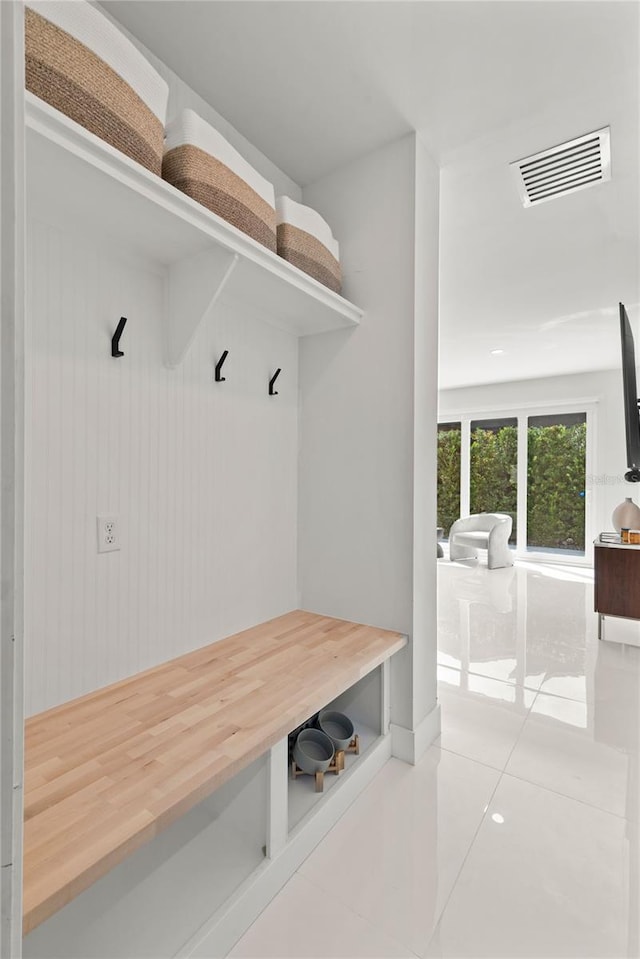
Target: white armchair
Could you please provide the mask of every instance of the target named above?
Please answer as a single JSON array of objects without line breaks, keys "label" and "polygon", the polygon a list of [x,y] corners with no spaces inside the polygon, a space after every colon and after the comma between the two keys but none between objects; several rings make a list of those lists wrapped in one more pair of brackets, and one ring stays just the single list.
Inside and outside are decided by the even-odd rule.
[{"label": "white armchair", "polygon": [[489,570],[513,566],[513,556],[508,544],[512,528],[512,517],[506,514],[494,513],[480,513],[456,520],[451,527],[449,533],[449,543],[450,559],[455,560],[478,557],[478,549],[488,550],[487,563]]}]

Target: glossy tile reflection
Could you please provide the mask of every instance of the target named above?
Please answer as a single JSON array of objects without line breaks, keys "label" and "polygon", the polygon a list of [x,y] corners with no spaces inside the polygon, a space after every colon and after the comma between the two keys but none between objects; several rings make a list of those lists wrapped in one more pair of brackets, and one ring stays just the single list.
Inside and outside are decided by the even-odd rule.
[{"label": "glossy tile reflection", "polygon": [[349,889],[348,900],[352,909],[394,939],[404,943],[416,953],[428,943],[498,782],[499,773],[487,767],[433,746],[418,766],[413,767],[394,759],[387,763],[374,784],[346,814],[300,868],[300,873],[328,893],[335,889],[338,875],[341,888]]},{"label": "glossy tile reflection", "polygon": [[[479,677],[481,689],[474,693],[467,688],[451,688],[441,682],[439,694],[442,711],[442,732],[438,745],[457,754],[486,764],[498,770],[504,769],[521,733],[528,711],[527,707],[515,703],[515,689],[513,685]],[[535,697],[535,693],[527,692],[528,696]]]},{"label": "glossy tile reflection", "polygon": [[633,773],[631,767],[633,760],[629,754],[605,742],[598,741],[594,730],[589,729],[589,718],[586,704],[539,694],[506,767],[507,773],[623,817],[627,812],[628,787]]},{"label": "glossy tile reflection", "polygon": [[[392,759],[238,944],[233,956],[324,956],[513,957],[628,957],[640,954],[640,648],[597,639],[596,615],[592,612],[593,576],[591,569],[528,563],[490,572],[484,565],[439,560],[438,679],[442,718],[442,735],[415,768]],[[327,908],[335,918],[334,931],[318,944],[301,943],[296,931]],[[336,889],[349,891],[338,901]]]},{"label": "glossy tile reflection", "polygon": [[590,611],[592,578],[566,569],[532,564],[488,572],[486,566],[445,562],[440,563],[439,611],[438,616],[439,660],[441,664],[460,668],[465,674],[485,676],[535,690],[548,685],[548,691],[562,695],[579,690],[587,668],[587,616],[594,616]]},{"label": "glossy tile reflection", "polygon": [[620,957],[635,954],[628,951],[630,902],[626,872],[630,851],[624,820],[508,776],[503,776],[443,915],[425,954],[430,957],[505,957]]},{"label": "glossy tile reflection", "polygon": [[[526,563],[514,566],[508,589],[515,605],[509,613],[503,596],[488,587],[494,573],[479,565],[454,564],[444,560],[439,563],[439,626],[444,640],[439,655],[439,680],[443,712],[441,746],[478,760],[480,749],[487,762],[497,765],[512,740],[499,785],[425,955],[431,956],[637,956],[640,952],[639,914],[640,906],[640,648],[597,639],[597,618],[593,610],[593,572],[588,569]],[[504,685],[514,687],[511,699],[505,695]]]}]

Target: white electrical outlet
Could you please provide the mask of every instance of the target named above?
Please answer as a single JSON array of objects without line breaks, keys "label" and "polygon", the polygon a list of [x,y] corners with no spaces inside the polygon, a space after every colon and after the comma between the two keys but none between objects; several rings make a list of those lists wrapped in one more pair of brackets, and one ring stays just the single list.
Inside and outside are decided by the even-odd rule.
[{"label": "white electrical outlet", "polygon": [[120,549],[119,521],[117,516],[111,515],[107,516],[97,516],[98,552],[106,552]]}]

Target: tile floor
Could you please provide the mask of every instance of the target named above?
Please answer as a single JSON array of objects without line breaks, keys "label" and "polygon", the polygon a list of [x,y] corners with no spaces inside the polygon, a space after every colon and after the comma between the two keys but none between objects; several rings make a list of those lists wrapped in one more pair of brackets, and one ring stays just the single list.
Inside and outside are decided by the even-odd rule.
[{"label": "tile floor", "polygon": [[615,642],[617,621],[607,621],[606,642],[597,642],[591,570],[529,563],[490,572],[484,566],[439,560],[439,695],[442,708],[442,736],[415,768],[392,759],[238,943],[231,957],[581,957],[638,957],[640,949],[640,648]]}]

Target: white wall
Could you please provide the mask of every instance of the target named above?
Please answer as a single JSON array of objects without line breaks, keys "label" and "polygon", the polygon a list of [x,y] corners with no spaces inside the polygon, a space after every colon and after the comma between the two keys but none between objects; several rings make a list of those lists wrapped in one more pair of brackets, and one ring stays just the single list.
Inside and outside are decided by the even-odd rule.
[{"label": "white wall", "polygon": [[548,405],[553,409],[554,405],[570,404],[580,400],[595,400],[595,431],[591,467],[588,471],[586,489],[593,517],[592,534],[612,529],[611,514],[616,505],[627,496],[632,496],[636,502],[640,501],[640,492],[636,485],[625,482],[626,456],[621,372],[616,370],[525,380],[443,391],[439,395],[439,421],[446,421],[462,414],[471,414],[524,408],[529,405],[535,406]]},{"label": "white wall", "polygon": [[365,310],[365,319],[358,330],[315,337],[301,343],[300,584],[302,604],[306,608],[410,632],[412,603],[413,483],[413,329],[415,139],[406,137],[304,190],[304,201],[322,212],[341,241],[341,256],[345,277],[345,294]]},{"label": "white wall", "polygon": [[432,534],[437,525],[437,413],[439,274],[439,195],[440,171],[421,142],[416,140],[415,265],[415,325],[414,348],[415,419],[414,428],[414,530],[413,587],[414,606],[413,702],[412,728],[416,727],[436,703],[437,618],[436,550]]},{"label": "white wall", "polygon": [[[27,595],[27,714],[31,714],[296,607],[297,449],[297,338],[242,315],[223,303],[218,315],[201,326],[183,365],[175,371],[163,366],[163,280],[150,267],[119,259],[116,253],[30,220],[28,254],[27,465],[26,591]],[[97,554],[96,515],[118,514],[123,548],[118,552]],[[116,360],[110,356],[110,338],[121,314],[129,318],[120,344],[126,356]],[[228,348],[224,383],[213,383],[213,363]],[[268,397],[268,374],[282,366],[278,397]]]},{"label": "white wall", "polygon": [[[425,550],[422,527],[414,538],[416,520],[429,527],[428,540],[435,526],[435,476],[433,446],[436,401],[438,172],[418,147],[415,136],[408,136],[371,154],[304,190],[304,200],[325,215],[340,239],[346,294],[366,310],[362,327],[348,335],[339,333],[310,338],[301,344],[300,558],[299,563],[302,606],[311,610],[399,630],[413,637],[410,647],[394,660],[393,722],[411,730],[435,705],[435,550]],[[419,568],[425,600],[420,609],[419,633],[414,634],[414,574]],[[427,271],[428,284],[415,287],[416,268]],[[414,682],[413,662],[424,672]],[[418,423],[422,431],[416,448],[415,430]],[[416,226],[416,203],[422,208]]]}]

